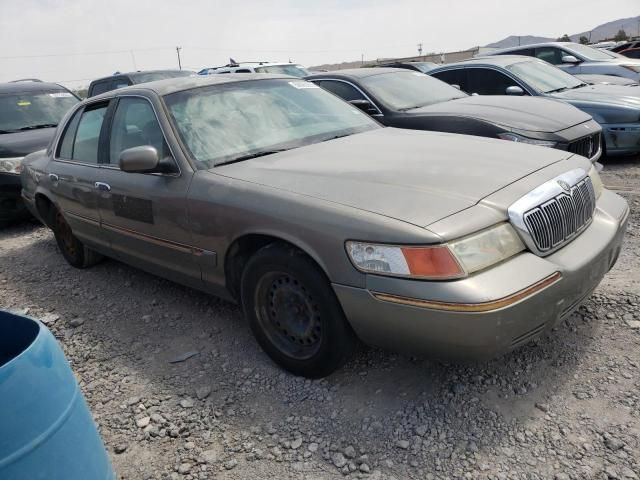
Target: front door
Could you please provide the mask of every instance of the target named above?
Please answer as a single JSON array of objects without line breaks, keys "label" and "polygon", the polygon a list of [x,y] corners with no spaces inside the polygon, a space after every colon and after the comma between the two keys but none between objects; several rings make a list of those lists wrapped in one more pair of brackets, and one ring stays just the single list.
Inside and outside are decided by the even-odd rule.
[{"label": "front door", "polygon": [[109,242],[100,227],[100,218],[97,192],[95,184],[99,177],[99,144],[108,102],[102,102],[88,105],[77,111],[63,133],[54,156],[54,161],[50,162],[48,169],[48,179],[51,190],[55,195],[58,208],[75,235],[89,246],[108,248]]},{"label": "front door", "polygon": [[[121,96],[118,101],[105,145],[108,150],[108,157],[100,171],[99,202],[103,228],[110,234],[112,249],[117,256],[129,263],[159,275],[171,278],[180,282],[200,286],[201,278],[200,268],[194,256],[188,222],[186,198],[192,174],[180,172],[167,144],[151,103],[146,98],[135,96]],[[158,152],[160,157],[172,162],[175,167],[174,173],[130,173],[119,170],[119,159],[121,151],[138,146],[153,146]]]}]

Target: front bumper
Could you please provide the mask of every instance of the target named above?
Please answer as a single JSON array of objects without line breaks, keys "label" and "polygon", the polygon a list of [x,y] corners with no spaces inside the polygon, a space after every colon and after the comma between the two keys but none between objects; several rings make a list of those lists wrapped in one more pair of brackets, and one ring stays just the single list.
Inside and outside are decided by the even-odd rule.
[{"label": "front bumper", "polygon": [[[617,260],[626,228],[629,211],[626,201],[617,195],[605,190],[600,198],[592,224],[576,239],[550,256],[542,258],[530,253],[523,253],[490,269],[461,280],[446,282],[427,282],[368,275],[365,289],[335,284],[333,286],[348,319],[357,334],[365,343],[394,350],[452,359],[484,359],[493,357],[524,344],[548,331],[561,320],[570,315],[590,295]],[[427,308],[417,306],[423,300],[435,306]],[[468,305],[486,305],[489,309],[472,309]],[[543,285],[532,293],[529,289],[537,285]],[[460,305],[459,309],[450,309],[452,305]],[[375,294],[383,294],[383,301]],[[447,304],[444,310],[439,304]]]},{"label": "front bumper", "polygon": [[0,173],[0,223],[8,222],[28,217],[28,211],[23,203],[21,199],[21,183],[19,175],[7,173]]},{"label": "front bumper", "polygon": [[609,155],[619,155],[634,154],[640,152],[640,123],[632,123],[628,124],[602,124],[603,136],[606,146],[606,153]]}]

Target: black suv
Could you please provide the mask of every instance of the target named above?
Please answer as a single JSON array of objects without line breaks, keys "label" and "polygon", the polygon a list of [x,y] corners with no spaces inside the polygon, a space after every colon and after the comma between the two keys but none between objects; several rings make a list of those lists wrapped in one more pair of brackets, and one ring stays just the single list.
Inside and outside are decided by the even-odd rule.
[{"label": "black suv", "polygon": [[68,110],[78,102],[79,98],[62,86],[31,79],[0,84],[0,226],[5,226],[9,221],[27,216],[27,212],[20,199],[21,185],[19,176],[22,160],[26,155],[46,148],[54,134],[56,126]]},{"label": "black suv", "polygon": [[143,83],[171,78],[194,75],[195,72],[187,70],[155,70],[153,71],[141,71],[126,73],[120,73],[118,72],[111,76],[98,79],[92,81],[89,87],[87,96],[90,97],[135,84]]}]

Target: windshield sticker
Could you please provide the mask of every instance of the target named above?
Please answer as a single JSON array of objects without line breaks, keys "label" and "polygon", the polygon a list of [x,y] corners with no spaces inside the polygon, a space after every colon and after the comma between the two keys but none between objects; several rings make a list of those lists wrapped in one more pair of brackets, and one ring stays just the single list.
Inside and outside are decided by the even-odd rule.
[{"label": "windshield sticker", "polygon": [[320,88],[320,87],[310,82],[302,81],[291,81],[293,82],[288,82],[290,85],[298,89],[300,89]]},{"label": "windshield sticker", "polygon": [[23,107],[32,105],[31,104],[31,102],[26,100],[22,100],[17,102],[17,106]]},{"label": "windshield sticker", "polygon": [[65,98],[72,97],[72,94],[71,94],[67,92],[57,92],[55,93],[49,93],[48,95],[53,98]]}]

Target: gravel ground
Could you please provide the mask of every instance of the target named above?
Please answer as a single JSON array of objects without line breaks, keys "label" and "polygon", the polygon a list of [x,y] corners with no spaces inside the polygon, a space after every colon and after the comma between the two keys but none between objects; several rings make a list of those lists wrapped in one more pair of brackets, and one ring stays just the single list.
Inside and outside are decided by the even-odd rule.
[{"label": "gravel ground", "polygon": [[585,305],[552,334],[502,358],[484,364],[451,365],[364,348],[345,368],[325,380],[309,381],[282,372],[260,351],[237,307],[110,260],[83,272],[65,264],[48,229],[27,223],[0,231],[0,308],[21,311],[45,321],[62,344],[95,417],[120,479],[321,479],[342,478],[401,479],[470,478],[495,479],[639,479],[640,468],[640,159],[608,161],[603,176],[605,183],[621,191],[633,208],[622,258]]}]

